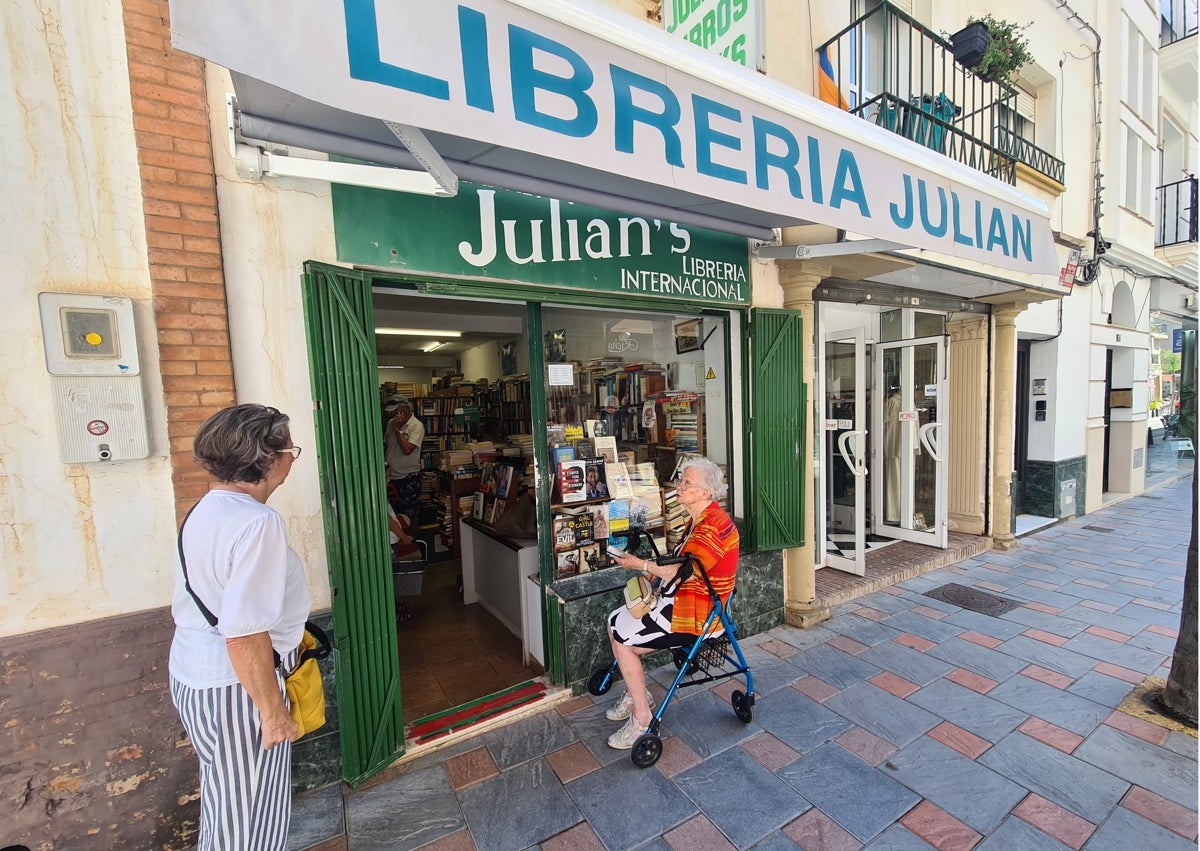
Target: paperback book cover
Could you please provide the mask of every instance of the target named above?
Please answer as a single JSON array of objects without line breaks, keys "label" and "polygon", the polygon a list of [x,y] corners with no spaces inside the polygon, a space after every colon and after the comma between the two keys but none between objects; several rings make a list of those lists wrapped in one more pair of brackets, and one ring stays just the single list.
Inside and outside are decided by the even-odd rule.
[{"label": "paperback book cover", "polygon": [[560,461],[557,466],[556,485],[558,496],[556,502],[563,504],[569,504],[587,501],[585,471],[586,463],[580,460]]},{"label": "paperback book cover", "polygon": [[579,574],[579,552],[576,548],[569,551],[557,554],[556,559],[556,578],[563,578]]},{"label": "paperback book cover", "polygon": [[617,453],[616,440],[615,436],[611,435],[604,435],[594,438],[595,450],[596,456],[603,458],[606,463],[616,463],[618,459]]},{"label": "paperback book cover", "polygon": [[605,468],[605,475],[610,495],[615,499],[628,499],[632,494],[630,478],[627,467],[624,463],[606,463]]},{"label": "paperback book cover", "polygon": [[484,520],[485,494],[481,491],[476,491],[473,496],[472,517],[478,520]]},{"label": "paperback book cover", "polygon": [[608,499],[610,495],[606,480],[605,462],[601,459],[590,459],[584,461],[585,469],[585,495],[587,500]]},{"label": "paperback book cover", "polygon": [[553,519],[555,548],[558,553],[594,542],[594,521],[592,513],[586,510],[581,510],[577,513],[568,513],[556,514]]},{"label": "paperback book cover", "polygon": [[587,572],[601,569],[607,565],[607,558],[604,543],[596,542],[582,547],[578,551],[578,563],[580,572]]}]

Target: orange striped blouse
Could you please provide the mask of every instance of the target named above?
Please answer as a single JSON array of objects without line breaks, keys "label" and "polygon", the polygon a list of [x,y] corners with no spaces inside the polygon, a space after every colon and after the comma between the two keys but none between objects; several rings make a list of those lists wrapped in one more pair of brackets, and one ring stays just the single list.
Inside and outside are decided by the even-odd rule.
[{"label": "orange striped blouse", "polygon": [[[738,530],[726,512],[714,501],[706,507],[685,538],[685,542],[678,554],[692,553],[704,566],[721,601],[727,604],[735,584],[738,561],[740,538]],[[675,595],[672,616],[672,632],[699,635],[713,608],[707,587],[698,572],[681,585]],[[719,621],[714,628],[719,628]]]}]

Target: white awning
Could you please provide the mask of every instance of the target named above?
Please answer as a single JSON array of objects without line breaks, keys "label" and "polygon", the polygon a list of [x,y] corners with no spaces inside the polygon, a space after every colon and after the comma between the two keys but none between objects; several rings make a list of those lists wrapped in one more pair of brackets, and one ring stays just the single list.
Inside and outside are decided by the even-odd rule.
[{"label": "white awning", "polygon": [[473,0],[469,4],[426,0],[170,0],[173,45],[231,70],[245,137],[409,168],[421,167],[385,122],[420,128],[456,176],[473,181],[766,238],[770,228],[813,222],[1018,272],[1057,273],[1058,264],[1046,205],[993,178],[761,75],[742,69],[614,9],[581,0]]}]

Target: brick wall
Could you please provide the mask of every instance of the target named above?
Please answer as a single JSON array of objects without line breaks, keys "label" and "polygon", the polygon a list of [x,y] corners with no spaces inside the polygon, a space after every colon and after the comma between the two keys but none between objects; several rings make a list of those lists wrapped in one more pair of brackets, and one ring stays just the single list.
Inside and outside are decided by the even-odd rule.
[{"label": "brick wall", "polygon": [[134,126],[143,194],[150,269],[167,415],[177,516],[181,516],[208,488],[208,475],[191,459],[192,439],[197,426],[212,413],[235,402],[213,162],[202,59],[171,49],[167,0],[123,0]]}]

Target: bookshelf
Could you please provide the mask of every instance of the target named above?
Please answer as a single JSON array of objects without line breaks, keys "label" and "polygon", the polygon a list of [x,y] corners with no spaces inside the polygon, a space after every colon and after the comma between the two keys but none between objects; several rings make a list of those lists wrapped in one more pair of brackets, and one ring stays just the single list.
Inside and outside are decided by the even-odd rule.
[{"label": "bookshelf", "polygon": [[694,392],[686,391],[659,393],[655,398],[656,415],[655,426],[650,438],[653,457],[660,480],[666,482],[672,478],[678,453],[685,453],[703,455],[705,451],[704,397]]},{"label": "bookshelf", "polygon": [[439,477],[439,508],[441,532],[444,544],[456,558],[461,556],[461,543],[460,522],[464,513],[469,517],[474,493],[480,486],[480,476],[459,477],[449,473],[441,473]]}]

